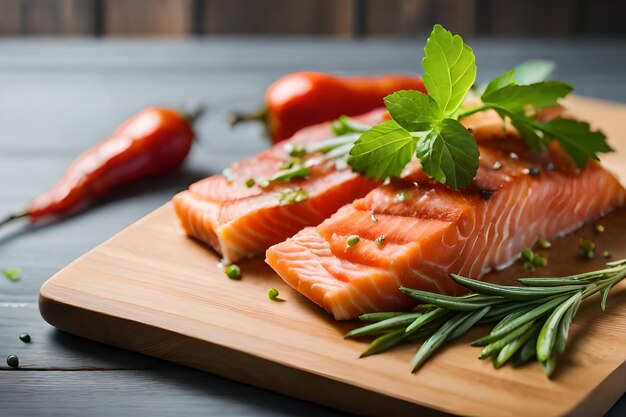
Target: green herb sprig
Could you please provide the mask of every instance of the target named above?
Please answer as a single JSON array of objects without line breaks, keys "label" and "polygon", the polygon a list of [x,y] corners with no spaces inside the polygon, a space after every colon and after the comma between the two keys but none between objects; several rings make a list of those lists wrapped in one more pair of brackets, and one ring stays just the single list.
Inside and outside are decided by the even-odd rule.
[{"label": "green herb sprig", "polygon": [[601,293],[601,310],[605,310],[609,291],[626,277],[626,259],[607,263],[604,269],[557,278],[521,278],[517,280],[523,286],[505,286],[487,283],[451,274],[453,281],[474,292],[464,296],[449,296],[402,287],[401,292],[424,303],[417,311],[405,313],[394,312],[364,314],[359,319],[372,323],[347,333],[346,337],[378,336],[360,356],[364,357],[385,351],[401,343],[412,341],[423,341],[412,361],[412,371],[416,372],[443,344],[459,337],[476,325],[489,324],[493,326],[489,334],[473,342],[472,346],[483,347],[478,359],[492,358],[495,369],[512,360],[516,367],[536,358],[541,364],[549,377],[555,370],[558,356],[565,350],[570,326],[583,300],[597,293]]},{"label": "green herb sprig", "polygon": [[554,65],[543,61],[530,61],[500,75],[489,82],[481,96],[483,105],[470,109],[463,109],[462,105],[476,78],[475,54],[459,35],[455,35],[436,24],[424,47],[423,79],[428,95],[412,90],[399,91],[386,97],[385,104],[392,118],[365,131],[350,149],[348,163],[355,171],[372,178],[383,179],[400,176],[403,169],[415,155],[419,159],[425,172],[437,181],[457,189],[467,187],[476,175],[479,164],[479,151],[473,136],[458,120],[484,110],[495,110],[505,122],[510,122],[532,149],[539,150],[545,147],[553,140],[557,140],[563,149],[580,168],[590,159],[598,159],[597,153],[612,151],[601,132],[591,130],[588,123],[558,118],[542,123],[532,118],[539,109],[554,106],[574,89],[571,85],[558,81],[544,81]]}]

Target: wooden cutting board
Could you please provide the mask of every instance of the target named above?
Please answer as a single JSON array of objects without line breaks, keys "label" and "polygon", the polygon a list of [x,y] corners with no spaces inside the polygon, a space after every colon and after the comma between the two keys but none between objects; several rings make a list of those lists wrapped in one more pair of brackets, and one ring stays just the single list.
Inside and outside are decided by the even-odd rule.
[{"label": "wooden cutting board", "polygon": [[[385,416],[454,414],[496,416],[601,415],[626,391],[626,284],[615,289],[609,300],[607,311],[601,314],[597,298],[585,303],[575,321],[567,350],[552,380],[546,378],[537,363],[514,370],[510,365],[495,371],[490,362],[476,360],[479,350],[467,344],[486,330],[477,329],[433,358],[418,374],[410,374],[409,362],[417,346],[404,346],[382,355],[358,359],[368,341],[343,339],[343,335],[359,323],[336,321],[282,282],[261,259],[240,263],[244,275],[240,282],[227,279],[218,264],[218,257],[200,244],[181,235],[171,205],[166,205],[76,260],[45,283],[40,292],[40,311],[45,320],[62,330],[114,346],[143,353],[278,392],[360,414]],[[564,274],[600,266],[602,259],[587,262],[575,259],[579,237],[593,237],[600,251],[610,248],[616,257],[626,257],[626,209],[602,219],[607,231],[600,236],[594,236],[590,225],[555,243],[548,253],[550,262],[545,274]],[[602,127],[619,153],[606,156],[604,163],[626,181],[626,106],[575,97],[569,101],[574,112]],[[491,281],[510,282],[516,274],[525,274],[518,265],[487,278]],[[269,287],[277,288],[285,302],[270,301],[266,295]]]}]

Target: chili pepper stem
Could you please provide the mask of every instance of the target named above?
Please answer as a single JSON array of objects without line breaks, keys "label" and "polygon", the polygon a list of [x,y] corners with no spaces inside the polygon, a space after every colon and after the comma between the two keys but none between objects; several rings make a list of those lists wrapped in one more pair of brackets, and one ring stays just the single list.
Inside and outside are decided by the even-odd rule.
[{"label": "chili pepper stem", "polygon": [[29,212],[21,212],[23,213],[14,214],[9,216],[0,222],[0,227],[1,227],[14,221],[15,220],[29,216]]},{"label": "chili pepper stem", "polygon": [[257,111],[251,114],[241,113],[234,111],[229,114],[229,122],[232,127],[238,124],[243,122],[254,121],[260,121],[266,124],[267,120],[268,111],[266,107],[262,107]]},{"label": "chili pepper stem", "polygon": [[184,112],[180,112],[182,116],[192,127],[198,119],[206,112],[206,106],[202,104],[200,104],[196,109],[189,113]]}]

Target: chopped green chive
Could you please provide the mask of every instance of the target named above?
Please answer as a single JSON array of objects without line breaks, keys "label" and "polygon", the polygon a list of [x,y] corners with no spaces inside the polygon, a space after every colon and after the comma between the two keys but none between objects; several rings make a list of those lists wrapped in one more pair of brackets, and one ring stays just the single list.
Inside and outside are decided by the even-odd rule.
[{"label": "chopped green chive", "polygon": [[286,144],[284,148],[285,152],[289,155],[293,157],[300,157],[305,155],[307,151],[306,152],[306,147],[300,144]]},{"label": "chopped green chive", "polygon": [[380,235],[382,236],[378,236],[375,240],[375,243],[381,246],[385,243],[385,237],[384,235]]},{"label": "chopped green chive", "polygon": [[279,200],[280,205],[285,205],[299,203],[307,200],[308,196],[305,191],[299,188],[295,189],[288,189],[281,193],[281,196]]},{"label": "chopped green chive", "polygon": [[601,224],[597,224],[596,226],[595,224],[594,231],[595,233],[600,234],[604,232],[605,230],[604,226]]},{"label": "chopped green chive", "polygon": [[236,265],[234,264],[230,264],[225,267],[224,270],[227,277],[234,280],[238,280],[241,279],[241,272],[240,268]]},{"label": "chopped green chive", "polygon": [[542,267],[547,265],[547,258],[541,256],[535,253],[529,248],[525,248],[521,253],[521,258],[524,263],[524,268],[532,272],[535,268]]},{"label": "chopped green chive", "polygon": [[4,276],[10,280],[15,281],[19,280],[21,277],[21,269],[18,267],[11,267],[4,269],[2,272]]},{"label": "chopped green chive", "polygon": [[359,236],[355,235],[350,235],[352,236],[349,236],[346,242],[347,246],[350,247],[357,245],[360,241],[360,240]]},{"label": "chopped green chive", "polygon": [[298,157],[293,157],[295,158],[291,158],[286,161],[285,162],[281,168],[281,170],[287,170],[292,168],[295,166],[301,166],[302,164],[302,159]]},{"label": "chopped green chive", "polygon": [[245,183],[245,184],[247,188],[251,188],[255,186],[256,185],[256,181],[252,178],[249,178]]},{"label": "chopped green chive", "polygon": [[19,339],[23,342],[25,343],[29,343],[31,342],[31,338],[29,334],[27,333],[22,333],[19,335]]},{"label": "chopped green chive", "polygon": [[582,239],[579,244],[579,252],[580,256],[584,259],[593,259],[595,255],[595,251],[596,247],[594,243],[590,240]]},{"label": "chopped green chive", "polygon": [[19,358],[15,355],[9,355],[6,360],[8,366],[9,366],[13,368],[18,368],[19,364]]},{"label": "chopped green chive", "polygon": [[395,196],[395,201],[398,202],[404,202],[405,200],[405,193],[403,192],[398,192]]},{"label": "chopped green chive", "polygon": [[521,256],[524,261],[532,262],[535,256],[531,248],[526,248],[521,252]]},{"label": "chopped green chive", "polygon": [[547,249],[551,248],[552,245],[550,244],[552,243],[547,240],[542,238],[539,238],[536,243],[536,246],[540,249]]},{"label": "chopped green chive", "polygon": [[279,292],[278,290],[274,288],[270,288],[267,293],[269,299],[275,301],[285,301],[283,300],[278,298],[279,294]]},{"label": "chopped green chive", "polygon": [[606,258],[610,258],[612,257],[612,253],[610,251],[606,250],[603,253],[603,257]]},{"label": "chopped green chive", "polygon": [[532,261],[533,266],[538,267],[543,267],[547,265],[547,258],[535,254],[535,255]]}]

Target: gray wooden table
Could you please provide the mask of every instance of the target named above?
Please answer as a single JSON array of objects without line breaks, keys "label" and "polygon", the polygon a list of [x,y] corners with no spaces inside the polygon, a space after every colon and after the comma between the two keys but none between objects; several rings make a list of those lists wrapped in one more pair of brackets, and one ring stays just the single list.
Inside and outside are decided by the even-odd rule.
[{"label": "gray wooden table", "polygon": [[[230,162],[255,153],[266,146],[261,127],[251,125],[231,131],[224,120],[228,109],[251,110],[260,104],[265,87],[280,75],[297,70],[315,70],[345,73],[419,72],[420,68],[420,48],[423,38],[412,41],[341,42],[321,40],[292,40],[226,39],[222,40],[177,42],[44,40],[0,40],[0,216],[21,208],[28,200],[49,187],[80,152],[112,131],[120,122],[143,107],[156,104],[179,106],[206,103],[211,110],[197,125],[200,140],[185,168],[169,178],[138,184],[113,194],[92,210],[53,225],[29,230],[22,224],[0,231],[0,267],[19,266],[24,270],[22,280],[14,283],[0,277],[0,415],[152,415],[341,415],[335,411],[132,353],[115,349],[56,331],[39,317],[36,294],[44,281],[66,264],[167,201],[176,192],[196,180],[222,170]],[[528,58],[551,58],[559,64],[557,77],[572,82],[581,94],[626,102],[626,41],[594,40],[558,41],[474,41],[481,81]],[[3,359],[10,353],[20,357],[21,370],[10,370]],[[626,415],[626,400],[624,396],[608,415]],[[26,346],[17,337],[22,332],[30,332],[33,342]]]}]

